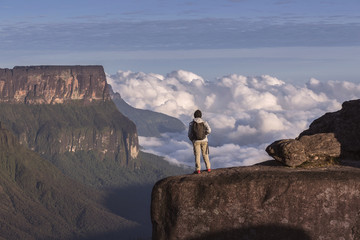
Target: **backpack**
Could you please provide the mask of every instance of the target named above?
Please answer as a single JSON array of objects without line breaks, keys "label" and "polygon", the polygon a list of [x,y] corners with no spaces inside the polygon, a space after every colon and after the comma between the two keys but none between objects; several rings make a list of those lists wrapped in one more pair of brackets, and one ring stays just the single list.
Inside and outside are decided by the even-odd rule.
[{"label": "backpack", "polygon": [[204,122],[196,123],[198,122],[193,121],[192,128],[192,134],[193,140],[201,140],[205,139],[206,135],[206,128]]}]

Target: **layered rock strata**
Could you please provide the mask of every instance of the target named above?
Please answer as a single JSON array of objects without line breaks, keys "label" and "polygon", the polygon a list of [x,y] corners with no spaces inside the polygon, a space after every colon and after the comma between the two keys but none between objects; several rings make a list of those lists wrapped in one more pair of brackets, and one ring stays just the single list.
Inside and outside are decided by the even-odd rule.
[{"label": "layered rock strata", "polygon": [[46,104],[63,103],[70,100],[82,100],[90,102],[94,100],[109,100],[110,96],[107,90],[107,85],[104,70],[102,66],[27,66],[10,69],[0,69],[0,102],[36,104]]},{"label": "layered rock strata", "polygon": [[160,240],[182,239],[191,240],[210,240],[214,239],[241,240],[250,239],[254,240],[309,239],[359,239],[360,233],[360,169],[349,167],[337,167],[313,169],[303,169],[285,168],[281,166],[253,166],[214,170],[211,174],[203,173],[196,175],[186,175],[167,178],[157,183],[153,188],[151,209],[153,228],[153,239]]}]

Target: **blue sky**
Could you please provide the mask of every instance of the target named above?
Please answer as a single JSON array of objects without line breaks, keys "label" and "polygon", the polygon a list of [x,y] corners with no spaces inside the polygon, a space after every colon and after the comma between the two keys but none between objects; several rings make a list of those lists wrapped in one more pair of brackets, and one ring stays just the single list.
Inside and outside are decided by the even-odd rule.
[{"label": "blue sky", "polygon": [[108,0],[66,0],[60,1],[46,0],[0,0],[0,68],[11,68],[16,65],[61,64],[100,64],[104,66],[107,73],[112,74],[119,70],[143,71],[164,74],[180,69],[191,71],[209,80],[233,73],[254,76],[268,74],[289,81],[306,82],[312,77],[324,80],[360,81],[360,2],[356,0],[187,0],[124,0],[120,1]]}]

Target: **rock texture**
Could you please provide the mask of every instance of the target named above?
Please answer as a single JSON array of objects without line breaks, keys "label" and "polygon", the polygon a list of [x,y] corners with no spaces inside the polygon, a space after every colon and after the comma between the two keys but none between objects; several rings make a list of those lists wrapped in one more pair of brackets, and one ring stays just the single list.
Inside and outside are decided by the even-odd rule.
[{"label": "rock texture", "polygon": [[298,137],[311,136],[320,133],[332,133],[334,138],[339,142],[341,146],[341,150],[340,157],[345,158],[349,158],[356,159],[360,160],[360,99],[356,100],[347,101],[342,104],[342,109],[336,112],[331,113],[327,113],[321,117],[313,121],[309,127],[309,129],[302,132]]},{"label": "rock texture", "polygon": [[249,239],[255,240],[259,239],[302,239],[360,239],[360,169],[351,167],[339,166],[315,169],[301,169],[287,168],[280,166],[253,166],[224,169],[218,169],[209,174],[204,172],[199,175],[186,175],[167,178],[157,183],[153,188],[151,209],[153,228],[153,239],[160,240],[182,239],[193,240],[232,239],[236,240]]},{"label": "rock texture", "polygon": [[302,136],[297,139],[287,139],[276,141],[270,145],[266,149],[267,153],[271,156],[276,160],[288,166],[296,167],[306,162],[315,164],[316,162],[321,163],[332,160],[331,159],[339,157],[341,152],[341,146],[338,140],[335,138],[334,133],[321,133],[317,134],[311,135],[306,135]]},{"label": "rock texture", "polygon": [[304,131],[295,139],[287,139],[277,141],[268,146],[266,150],[271,157],[289,166],[295,167],[307,162],[313,163],[330,160],[335,158],[344,159],[348,158],[360,160],[360,100],[351,100],[343,103],[341,110],[331,113],[327,113],[321,117],[313,121],[308,129]]},{"label": "rock texture", "polygon": [[0,102],[36,104],[48,104],[63,103],[69,100],[82,100],[89,102],[96,100],[106,100],[110,99],[107,89],[106,77],[102,66],[31,66],[25,67],[15,67],[12,69],[0,69]]}]

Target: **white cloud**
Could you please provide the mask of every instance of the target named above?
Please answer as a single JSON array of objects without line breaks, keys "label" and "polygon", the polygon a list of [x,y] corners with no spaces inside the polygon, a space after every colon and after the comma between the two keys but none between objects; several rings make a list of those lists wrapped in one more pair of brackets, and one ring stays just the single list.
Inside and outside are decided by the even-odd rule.
[{"label": "white cloud", "polygon": [[229,137],[232,139],[235,139],[240,138],[244,136],[249,136],[253,135],[257,133],[257,129],[252,127],[248,125],[240,125],[238,126],[237,126],[236,130],[229,133]]},{"label": "white cloud", "polygon": [[236,123],[236,119],[234,117],[230,116],[220,115],[218,115],[211,119],[212,127],[214,128],[221,129],[225,129],[229,128],[232,129],[234,128]]},{"label": "white cloud", "polygon": [[305,85],[308,89],[318,93],[326,96],[331,99],[336,100],[341,103],[346,100],[351,99],[358,98],[359,96],[360,88],[360,84],[352,83],[354,82],[340,81],[335,81],[321,82],[318,80],[313,78]]},{"label": "white cloud", "polygon": [[177,70],[179,71],[174,71],[167,75],[167,78],[173,78],[179,81],[183,81],[189,83],[190,83],[194,82],[197,87],[199,87],[204,84],[204,79],[201,77],[191,72],[186,71],[182,70]]},{"label": "white cloud", "polygon": [[241,146],[234,144],[225,144],[221,146],[215,147],[210,149],[212,166],[215,168],[219,168],[236,166],[245,165],[251,165],[270,159],[264,149],[260,150],[254,147]]},{"label": "white cloud", "polygon": [[[343,101],[360,97],[360,84],[349,82],[334,81],[322,82],[316,79],[311,79],[305,86],[297,86],[267,75],[256,77],[250,77],[234,74],[222,77],[212,82],[205,81],[202,77],[190,72],[179,70],[166,75],[138,73],[120,71],[116,74],[108,77],[108,81],[117,92],[132,106],[161,112],[179,118],[187,125],[192,119],[193,112],[197,109],[201,109],[204,117],[213,129],[209,139],[212,163],[214,168],[253,164],[269,159],[264,150],[268,144],[276,140],[284,138],[293,138],[308,127],[311,122],[326,112],[339,110]],[[140,137],[140,143],[146,150],[164,156],[171,162],[193,165],[193,156],[192,147],[185,132],[179,135],[164,135],[158,139]]]},{"label": "white cloud", "polygon": [[192,161],[193,152],[191,143],[187,141],[185,132],[182,134],[173,134],[169,133],[167,134],[163,134],[161,138],[147,137],[139,136],[140,145],[144,148],[143,151],[149,152],[157,155],[164,156],[166,160],[172,163],[177,165],[181,164],[191,165]]},{"label": "white cloud", "polygon": [[274,131],[286,131],[287,129],[286,125],[289,125],[286,119],[279,117],[276,114],[267,112],[263,110],[261,110],[257,113],[258,117],[258,126],[261,132],[266,133]]}]

